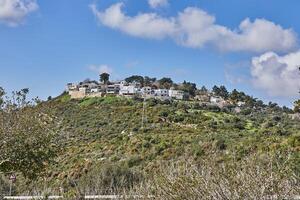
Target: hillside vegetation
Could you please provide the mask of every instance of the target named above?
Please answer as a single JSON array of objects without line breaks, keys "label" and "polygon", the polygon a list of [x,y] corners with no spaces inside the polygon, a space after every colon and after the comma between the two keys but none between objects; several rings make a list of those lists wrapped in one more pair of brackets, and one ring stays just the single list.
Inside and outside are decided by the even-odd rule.
[{"label": "hillside vegetation", "polygon": [[[195,187],[201,188],[196,180],[201,181],[199,173],[194,174],[192,169],[197,166],[201,166],[208,170],[206,176],[211,173],[219,176],[215,181],[225,182],[229,180],[233,181],[232,187],[238,187],[243,178],[235,179],[238,174],[249,168],[257,170],[260,165],[261,172],[256,171],[257,181],[251,183],[249,175],[243,179],[250,185],[256,184],[263,179],[274,177],[274,184],[289,183],[289,187],[282,185],[278,192],[292,188],[293,194],[299,192],[300,156],[300,121],[290,119],[289,114],[280,109],[269,107],[262,111],[250,111],[246,109],[238,114],[225,109],[218,109],[214,107],[206,107],[192,101],[160,101],[152,99],[146,101],[116,97],[87,98],[80,100],[72,100],[66,93],[54,99],[40,104],[49,107],[57,122],[52,129],[58,130],[53,139],[53,143],[57,147],[53,162],[46,165],[46,175],[33,181],[25,181],[21,174],[14,188],[14,192],[21,194],[45,192],[45,187],[51,194],[61,192],[62,188],[66,194],[71,195],[82,192],[113,193],[131,189],[144,194],[150,194],[153,188],[145,193],[146,182],[150,180],[162,189],[162,185],[174,183],[173,191],[156,191],[157,196],[176,192],[176,185],[181,186],[182,174],[186,174],[184,183],[189,184],[195,183]],[[136,189],[141,183],[145,184],[144,190]],[[170,174],[178,174],[177,178],[169,178]],[[177,168],[172,171],[170,165],[174,166],[176,162]],[[206,198],[220,198],[223,196],[210,196]],[[153,180],[161,176],[157,174],[161,174],[162,180]],[[223,167],[228,167],[228,171],[222,171]],[[211,186],[212,190],[217,191],[215,186]],[[177,172],[185,168],[188,169],[183,172]],[[143,104],[145,109],[143,120]],[[5,178],[2,183],[4,189]],[[186,186],[192,188],[191,184]]]}]

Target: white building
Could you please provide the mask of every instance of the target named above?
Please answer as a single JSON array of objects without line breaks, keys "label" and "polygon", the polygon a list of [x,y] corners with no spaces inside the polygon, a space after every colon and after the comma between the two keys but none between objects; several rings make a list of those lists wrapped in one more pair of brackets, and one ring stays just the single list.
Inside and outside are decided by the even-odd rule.
[{"label": "white building", "polygon": [[78,88],[77,84],[73,83],[68,83],[67,86],[67,91],[77,90]]},{"label": "white building", "polygon": [[86,92],[85,93],[89,91],[87,87],[80,87],[79,86],[78,91],[82,92]]},{"label": "white building", "polygon": [[137,90],[138,89],[134,86],[132,85],[124,86],[126,85],[121,85],[120,89],[119,94],[125,96],[132,96],[136,94]]},{"label": "white building", "polygon": [[87,80],[82,82],[81,81],[78,85],[78,87],[84,88],[82,87],[84,87],[88,89],[97,88],[98,88],[99,84],[97,81],[93,81]]},{"label": "white building", "polygon": [[165,89],[158,89],[154,90],[155,97],[156,96],[160,96],[161,97],[165,96],[169,96],[169,90]]},{"label": "white building", "polygon": [[165,89],[153,89],[150,87],[143,87],[142,89],[140,83],[136,82],[128,83],[125,81],[119,81],[109,85],[99,83],[96,81],[92,81],[88,79],[78,84],[71,83],[67,84],[67,90],[72,98],[76,98],[93,97],[103,96],[106,94],[111,94],[130,97],[136,96],[136,95],[141,97],[148,98],[154,98],[162,100],[166,100],[175,99],[182,100],[187,97],[186,93],[180,90],[170,89],[171,90]]},{"label": "white building", "polygon": [[141,88],[141,93],[144,95],[150,95],[154,94],[154,90],[150,87],[145,87]]},{"label": "white building", "polygon": [[119,94],[120,89],[120,85],[116,84],[112,84],[114,85],[107,85],[106,89],[106,93],[109,94]]},{"label": "white building", "polygon": [[171,89],[170,88],[169,93],[168,95],[172,98],[180,100],[183,100],[184,99],[186,95],[184,91]]},{"label": "white building", "polygon": [[89,91],[91,91],[91,93],[97,93],[101,92],[101,89],[99,88],[93,88]]},{"label": "white building", "polygon": [[157,89],[155,90],[154,91],[154,95],[153,93],[154,98],[162,100],[170,100],[171,98],[169,95],[169,90],[165,89]]}]

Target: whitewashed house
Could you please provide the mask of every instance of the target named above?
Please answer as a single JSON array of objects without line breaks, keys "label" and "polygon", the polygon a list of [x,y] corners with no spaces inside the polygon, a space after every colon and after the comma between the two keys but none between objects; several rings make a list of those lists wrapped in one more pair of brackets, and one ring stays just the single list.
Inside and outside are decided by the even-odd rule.
[{"label": "whitewashed house", "polygon": [[171,89],[169,90],[169,94],[168,94],[170,98],[175,98],[173,99],[181,100],[185,99],[187,95],[186,94],[184,91]]},{"label": "whitewashed house", "polygon": [[172,98],[169,96],[169,90],[165,89],[157,89],[155,90],[154,91],[154,96],[155,98],[163,100],[168,100]]},{"label": "whitewashed house", "polygon": [[85,81],[79,83],[78,87],[80,88],[84,88],[83,87],[88,89],[97,88],[99,85],[100,84],[96,81],[85,80]]},{"label": "whitewashed house", "polygon": [[136,94],[136,90],[137,88],[135,86],[131,85],[126,85],[128,86],[122,85],[121,85],[119,93],[119,95],[126,96],[134,96]]},{"label": "whitewashed house", "polygon": [[78,85],[74,83],[68,83],[67,85],[67,89],[66,87],[67,91],[77,90],[78,89]]},{"label": "whitewashed house", "polygon": [[93,88],[89,91],[92,93],[97,93],[101,92],[101,89],[97,87],[98,88]]},{"label": "whitewashed house", "polygon": [[117,84],[113,84],[111,85],[107,85],[106,89],[106,93],[109,94],[119,94],[120,88],[121,87]]},{"label": "whitewashed house", "polygon": [[141,91],[143,95],[149,95],[154,94],[154,92],[151,87],[145,87],[141,88]]},{"label": "whitewashed house", "polygon": [[156,96],[161,96],[161,97],[165,96],[169,96],[169,90],[165,89],[158,89],[154,90],[155,97]]}]

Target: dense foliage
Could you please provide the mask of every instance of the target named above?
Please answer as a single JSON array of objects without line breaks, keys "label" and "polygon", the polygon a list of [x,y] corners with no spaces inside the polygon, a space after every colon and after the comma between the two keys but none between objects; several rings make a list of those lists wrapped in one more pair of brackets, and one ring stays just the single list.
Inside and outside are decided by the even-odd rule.
[{"label": "dense foliage", "polygon": [[102,83],[107,84],[109,80],[110,74],[103,72],[105,73],[103,73],[99,75],[100,81],[100,82],[104,82]]},{"label": "dense foliage", "polygon": [[51,114],[49,105],[40,105],[38,101],[33,102],[31,101],[27,101],[26,96],[29,91],[27,88],[17,92],[13,92],[12,97],[2,98],[5,94],[4,90],[1,88],[0,97],[1,100],[0,105],[0,171],[6,174],[11,174],[20,173],[26,178],[33,179],[42,173],[55,154],[55,144],[51,143],[56,129],[52,125],[55,120]]},{"label": "dense foliage", "polygon": [[294,111],[300,113],[300,100],[296,100],[298,101],[295,101],[294,106]]}]

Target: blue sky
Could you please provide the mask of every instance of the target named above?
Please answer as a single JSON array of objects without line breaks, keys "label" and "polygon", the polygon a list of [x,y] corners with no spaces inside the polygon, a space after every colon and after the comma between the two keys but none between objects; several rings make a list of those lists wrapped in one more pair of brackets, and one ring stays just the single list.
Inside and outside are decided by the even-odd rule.
[{"label": "blue sky", "polygon": [[298,20],[298,10],[300,2],[296,0],[285,1],[281,0],[222,0],[122,0],[75,0],[0,0],[0,85],[10,91],[28,87],[31,91],[31,95],[43,98],[60,94],[64,89],[66,83],[79,81],[86,78],[97,79],[99,71],[107,71],[111,73],[113,79],[121,79],[133,74],[146,75],[159,78],[167,76],[178,82],[185,80],[195,82],[199,86],[226,85],[229,90],[236,88],[266,101],[274,101],[284,105],[291,105],[294,100],[299,97],[297,91],[300,86],[300,75],[298,76],[297,67],[300,63],[299,39],[300,27]]}]

